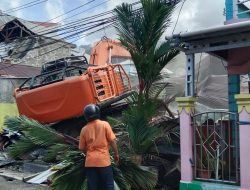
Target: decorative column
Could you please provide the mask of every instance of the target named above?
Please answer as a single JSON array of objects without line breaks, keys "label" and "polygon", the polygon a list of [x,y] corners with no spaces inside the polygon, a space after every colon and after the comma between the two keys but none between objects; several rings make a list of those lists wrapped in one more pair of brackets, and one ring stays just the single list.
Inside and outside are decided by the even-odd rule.
[{"label": "decorative column", "polygon": [[193,179],[193,172],[192,163],[191,163],[193,159],[193,147],[192,149],[193,143],[193,131],[191,123],[191,117],[194,112],[194,108],[195,98],[193,97],[179,97],[175,99],[178,104],[178,109],[180,116],[180,138],[181,158],[181,183],[190,183]]},{"label": "decorative column", "polygon": [[250,190],[250,166],[249,162],[250,156],[250,94],[239,94],[235,96],[238,105],[239,121],[240,121],[239,130],[239,136],[240,156],[240,184],[241,190]]}]

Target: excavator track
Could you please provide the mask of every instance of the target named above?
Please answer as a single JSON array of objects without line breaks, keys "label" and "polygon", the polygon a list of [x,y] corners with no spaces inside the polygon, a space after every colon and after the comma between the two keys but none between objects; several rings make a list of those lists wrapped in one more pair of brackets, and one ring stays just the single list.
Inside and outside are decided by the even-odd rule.
[{"label": "excavator track", "polygon": [[[54,123],[50,124],[50,127],[56,130],[61,133],[66,134],[73,137],[77,138],[79,135],[82,128],[86,123],[86,121],[83,114],[81,116],[69,119],[64,120]],[[122,102],[121,102],[109,105],[105,107],[101,107],[101,118],[105,120],[108,116],[110,117],[119,118],[122,116],[122,112],[128,108],[128,103],[124,101]]]}]

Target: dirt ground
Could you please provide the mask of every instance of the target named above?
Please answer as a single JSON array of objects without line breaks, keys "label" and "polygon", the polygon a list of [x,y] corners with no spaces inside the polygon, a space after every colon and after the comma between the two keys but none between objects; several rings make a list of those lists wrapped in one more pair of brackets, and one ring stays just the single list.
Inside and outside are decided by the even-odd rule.
[{"label": "dirt ground", "polygon": [[7,179],[3,177],[0,177],[0,190],[47,190],[50,188],[46,186],[45,186],[30,184],[25,183],[19,180],[13,180]]}]

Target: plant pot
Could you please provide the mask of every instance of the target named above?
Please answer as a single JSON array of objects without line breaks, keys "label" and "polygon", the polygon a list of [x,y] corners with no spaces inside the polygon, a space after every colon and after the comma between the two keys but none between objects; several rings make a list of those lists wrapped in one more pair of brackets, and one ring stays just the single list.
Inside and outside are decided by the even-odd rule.
[{"label": "plant pot", "polygon": [[197,177],[200,178],[206,179],[210,179],[211,177],[212,170],[202,169],[197,169]]}]

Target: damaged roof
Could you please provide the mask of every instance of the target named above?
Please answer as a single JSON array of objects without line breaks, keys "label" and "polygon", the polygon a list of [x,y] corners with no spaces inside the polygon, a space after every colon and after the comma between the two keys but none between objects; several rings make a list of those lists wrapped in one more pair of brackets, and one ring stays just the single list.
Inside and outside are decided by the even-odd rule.
[{"label": "damaged roof", "polygon": [[[56,32],[57,31],[56,28],[61,24],[55,23],[47,22],[29,21],[9,15],[1,13],[0,14],[0,32],[3,32],[7,30],[7,31],[11,29],[17,28],[17,26],[24,30],[24,34],[26,31],[27,35],[25,36],[25,35],[21,37],[32,37],[42,36],[47,38],[52,39],[56,41],[60,41],[72,46],[74,49],[76,46],[74,44],[67,42],[59,36]],[[14,35],[15,31],[11,31],[7,34],[10,35]],[[0,35],[1,38],[3,36],[1,35]],[[13,24],[14,26],[14,27],[12,26]]]},{"label": "damaged roof", "polygon": [[[3,14],[0,14],[0,31],[2,31],[7,23],[9,23],[15,20],[19,21],[21,23],[29,30],[34,33],[39,34],[44,33],[45,30],[48,30],[48,27],[51,30],[59,25],[58,23],[43,22],[31,21],[24,20],[20,18],[15,17],[10,15],[5,14],[1,13]],[[50,37],[55,37],[55,33],[49,33],[51,34],[46,34],[43,36]]]},{"label": "damaged roof", "polygon": [[4,63],[0,62],[0,77],[7,77],[24,78],[28,78],[32,76],[34,76],[40,74],[41,69],[40,67],[36,67],[27,65],[22,65],[16,64]]},{"label": "damaged roof", "polygon": [[[21,59],[32,49],[38,48],[57,43],[63,43],[72,48],[76,47],[74,44],[67,42],[63,39],[59,37],[56,33],[54,29],[60,25],[58,23],[42,22],[32,21],[28,21],[12,16],[6,14],[0,13],[0,56],[2,59],[7,57],[15,59]],[[50,31],[49,33],[48,35],[48,31]],[[47,31],[47,35],[46,32],[44,32]]]}]

